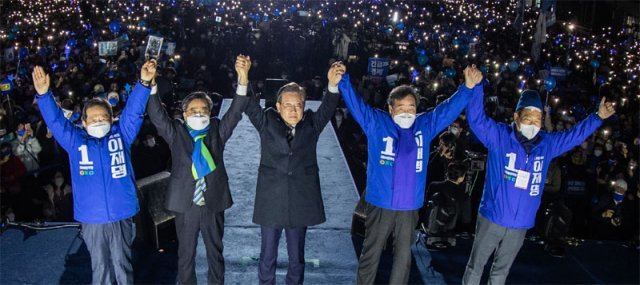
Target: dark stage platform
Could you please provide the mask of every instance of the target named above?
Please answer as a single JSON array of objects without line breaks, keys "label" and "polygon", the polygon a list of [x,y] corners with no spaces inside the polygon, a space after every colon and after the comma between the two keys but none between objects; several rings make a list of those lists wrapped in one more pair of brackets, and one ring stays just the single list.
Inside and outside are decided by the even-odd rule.
[{"label": "dark stage platform", "polygon": [[[61,283],[68,284],[89,283],[91,279],[90,258],[83,242],[78,236],[78,229],[67,228],[44,231],[37,231],[15,227],[11,227],[2,234],[0,245],[0,284],[50,284]],[[624,247],[621,243],[588,241],[576,247],[568,247],[565,258],[557,258],[547,255],[537,243],[526,241],[515,263],[507,280],[509,284],[638,284],[638,251],[633,248]],[[430,253],[419,241],[413,247],[413,262],[411,276],[411,284],[459,284],[471,248],[472,240],[458,239],[458,245],[450,249]],[[134,264],[135,282],[142,284],[174,284],[176,273],[176,243],[169,243],[162,253],[137,240],[134,244]],[[348,255],[353,258],[342,262],[355,264],[355,252],[353,248],[344,248],[349,252],[317,252],[318,244],[310,244],[307,252],[318,258],[307,259],[307,284],[355,284],[355,268],[346,268],[340,264],[329,264],[317,260],[331,260],[334,255]],[[249,257],[244,259],[234,260],[227,259],[227,269],[226,276],[228,284],[256,284],[255,258]],[[383,254],[378,280],[383,283],[388,277],[391,260],[391,251]],[[278,270],[279,284],[284,281],[282,277],[286,270],[286,261],[279,262]],[[204,254],[198,256],[198,264],[204,264]],[[199,271],[200,283],[206,283],[204,276]],[[354,238],[355,246],[359,249],[361,240]],[[311,232],[317,236],[323,232]]]}]

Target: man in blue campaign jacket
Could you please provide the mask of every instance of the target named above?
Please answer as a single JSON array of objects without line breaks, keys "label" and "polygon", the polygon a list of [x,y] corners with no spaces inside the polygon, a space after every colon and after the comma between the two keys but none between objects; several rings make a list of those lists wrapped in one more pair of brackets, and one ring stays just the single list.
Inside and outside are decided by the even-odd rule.
[{"label": "man in blue campaign jacket", "polygon": [[365,197],[367,204],[365,224],[365,238],[359,264],[357,284],[374,284],[380,255],[389,235],[393,232],[394,238],[394,259],[390,279],[390,284],[407,284],[411,262],[411,252],[410,247],[417,222],[419,210],[423,205],[430,140],[455,120],[471,97],[472,89],[482,77],[478,69],[470,67],[464,70],[465,82],[453,96],[428,113],[416,115],[418,97],[413,88],[407,85],[394,88],[388,96],[389,113],[373,108],[365,103],[361,97],[356,94],[349,80],[349,76],[345,74],[339,84],[339,89],[353,118],[360,124],[368,139],[368,154],[367,187]]},{"label": "man in blue campaign jacket", "polygon": [[603,97],[597,113],[591,115],[571,129],[563,132],[548,133],[540,130],[541,126],[543,105],[537,91],[527,89],[521,94],[514,115],[514,123],[510,125],[497,123],[484,113],[482,86],[476,86],[466,112],[469,125],[475,134],[489,151],[484,190],[480,205],[475,238],[472,251],[463,278],[463,284],[479,284],[485,264],[491,254],[495,251],[489,284],[504,284],[510,268],[523,242],[527,229],[534,227],[535,216],[541,201],[545,178],[551,160],[579,144],[592,134],[601,124],[603,119],[607,118],[615,112],[611,103],[606,103]]},{"label": "man in blue campaign jacket", "polygon": [[143,65],[139,82],[135,87],[119,119],[114,121],[111,106],[106,100],[97,98],[88,100],[84,106],[82,117],[83,129],[76,126],[64,116],[63,110],[57,105],[52,93],[49,89],[50,79],[41,67],[36,67],[33,72],[34,85],[37,92],[37,103],[47,126],[61,146],[66,150],[69,155],[72,183],[75,219],[82,223],[82,235],[91,257],[93,284],[113,284],[110,271],[114,271],[117,284],[133,284],[133,275],[131,261],[131,244],[133,240],[132,219],[139,209],[136,193],[135,179],[130,159],[130,147],[134,140],[142,123],[147,100],[150,93],[150,84],[156,70],[156,62],[150,61]]}]

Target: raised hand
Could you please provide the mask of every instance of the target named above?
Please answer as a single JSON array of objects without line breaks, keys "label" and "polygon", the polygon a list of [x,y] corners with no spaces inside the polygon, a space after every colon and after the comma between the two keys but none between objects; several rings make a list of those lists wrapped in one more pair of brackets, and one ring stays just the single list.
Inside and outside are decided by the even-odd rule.
[{"label": "raised hand", "polygon": [[328,72],[327,77],[329,82],[329,86],[337,86],[341,79],[342,79],[342,75],[346,73],[346,67],[342,62],[338,61],[338,62],[333,63],[331,67]]},{"label": "raised hand", "polygon": [[476,85],[481,82],[482,78],[482,73],[473,65],[471,66],[467,66],[463,71],[465,79],[465,83],[466,87],[471,89]]},{"label": "raised hand", "polygon": [[474,65],[472,65],[473,70],[472,74],[472,78],[474,78],[474,81],[476,85],[480,83],[483,79],[483,75],[481,71]]},{"label": "raised hand", "polygon": [[155,59],[150,59],[142,66],[140,76],[142,80],[147,81],[151,81],[155,78],[156,74],[156,72],[157,64]]},{"label": "raised hand", "polygon": [[465,80],[465,86],[470,89],[472,89],[475,85],[474,78],[472,78],[472,72],[473,70],[471,66],[467,66],[463,71],[464,76]]},{"label": "raised hand", "polygon": [[34,81],[34,86],[36,90],[39,95],[43,95],[49,91],[50,82],[50,78],[48,74],[46,74],[43,68],[39,66],[36,66],[33,71],[32,73],[33,83]]},{"label": "raised hand", "polygon": [[252,63],[250,57],[251,56],[245,56],[241,54],[237,56],[235,64],[235,69],[237,73],[238,77],[238,83],[241,85],[248,85],[248,74]]},{"label": "raised hand", "polygon": [[612,103],[610,102],[606,102],[606,98],[602,97],[597,114],[601,119],[606,119],[613,115],[615,112],[615,108],[614,108]]}]

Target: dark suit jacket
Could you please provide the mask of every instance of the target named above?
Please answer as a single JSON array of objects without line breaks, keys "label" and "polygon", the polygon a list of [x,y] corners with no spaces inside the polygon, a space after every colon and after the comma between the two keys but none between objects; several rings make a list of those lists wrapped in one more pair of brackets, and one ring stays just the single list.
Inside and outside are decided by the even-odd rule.
[{"label": "dark suit jacket", "polygon": [[[166,201],[166,209],[180,213],[185,211],[191,206],[196,182],[192,174],[192,154],[194,147],[194,142],[183,121],[170,118],[162,106],[160,98],[156,95],[152,95],[149,99],[147,109],[150,119],[170,147],[172,160],[171,174]],[[250,98],[246,96],[235,95],[230,108],[222,119],[212,118],[208,133],[205,139],[205,144],[209,150],[216,165],[216,169],[205,177],[207,189],[204,193],[206,207],[216,212],[222,211],[230,207],[233,203],[229,189],[228,178],[224,164],[223,153],[225,144],[232,134],[232,132],[242,117],[242,113]]]},{"label": "dark suit jacket", "polygon": [[257,99],[252,99],[245,110],[251,121],[258,131],[261,139],[261,159],[259,168],[254,211],[253,222],[262,226],[277,227],[296,227],[316,225],[325,222],[324,206],[321,194],[316,153],[316,148],[319,136],[326,124],[330,121],[338,104],[340,97],[338,93],[327,92],[317,112],[305,111],[303,118],[295,127],[295,135],[290,147],[287,142],[286,135],[287,127],[278,112],[274,108],[262,109]]}]

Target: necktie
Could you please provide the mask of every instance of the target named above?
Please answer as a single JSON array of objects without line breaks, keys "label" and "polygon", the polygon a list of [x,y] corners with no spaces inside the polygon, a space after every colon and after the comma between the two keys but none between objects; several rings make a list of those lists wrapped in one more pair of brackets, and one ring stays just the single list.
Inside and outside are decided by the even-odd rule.
[{"label": "necktie", "polygon": [[287,131],[286,135],[287,141],[289,145],[290,147],[291,145],[291,143],[294,137],[293,130],[293,128],[289,127],[287,127]]},{"label": "necktie", "polygon": [[205,190],[206,192],[206,184],[204,176],[196,181],[196,184],[194,193],[193,200],[192,200],[194,204],[201,206],[205,204],[204,195]]}]

